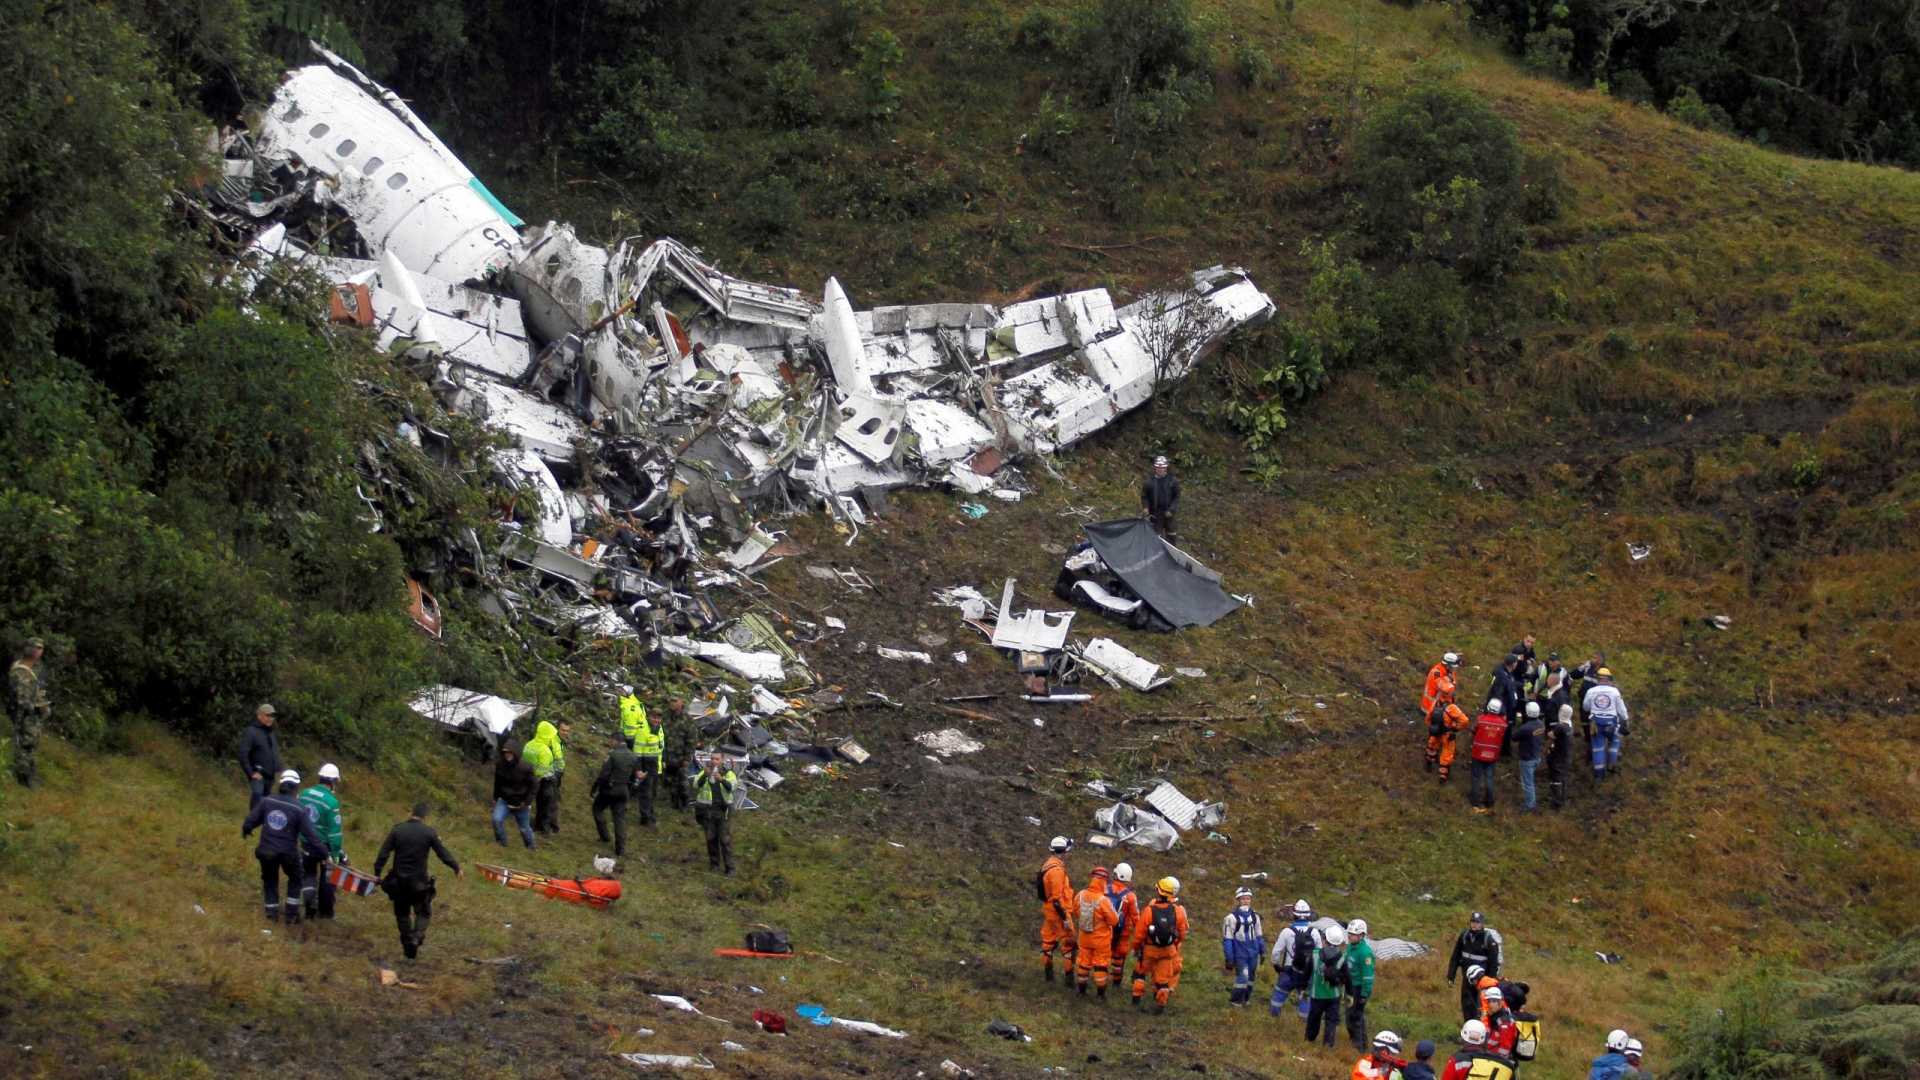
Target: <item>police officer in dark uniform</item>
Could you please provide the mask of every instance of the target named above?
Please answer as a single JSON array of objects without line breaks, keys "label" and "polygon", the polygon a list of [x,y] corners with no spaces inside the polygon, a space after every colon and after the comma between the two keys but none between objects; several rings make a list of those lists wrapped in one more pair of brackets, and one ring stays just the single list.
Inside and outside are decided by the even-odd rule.
[{"label": "police officer in dark uniform", "polygon": [[[1483,913],[1476,911],[1471,914],[1469,927],[1460,932],[1450,958],[1447,977],[1450,983],[1470,966],[1481,966],[1489,977],[1498,977],[1502,961],[1502,940],[1498,932],[1485,926]],[[1480,1016],[1480,1004],[1478,992],[1471,979],[1461,978],[1461,1007],[1463,1019],[1474,1020]]]},{"label": "police officer in dark uniform", "polygon": [[424,822],[430,808],[426,802],[415,803],[410,819],[392,827],[377,855],[373,870],[376,877],[380,877],[389,857],[393,860],[392,870],[381,879],[383,889],[392,901],[399,933],[405,956],[413,960],[424,941],[431,917],[431,906],[435,891],[435,880],[428,875],[428,853],[434,854],[459,877],[463,874],[460,865],[440,841],[436,831]]},{"label": "police officer in dark uniform", "polygon": [[[263,830],[255,852],[260,865],[265,915],[268,921],[280,921],[283,908],[285,922],[292,926],[301,922],[303,877],[300,848],[304,840],[309,851],[327,850],[327,842],[315,826],[308,811],[295,795],[300,779],[298,772],[288,769],[277,775],[277,792],[262,796],[253,806],[243,822],[241,837],[249,837],[256,828]],[[287,885],[284,901],[278,896],[278,883],[283,874]]]},{"label": "police officer in dark uniform", "polygon": [[593,799],[591,812],[599,840],[604,843],[610,840],[605,815],[611,810],[613,822],[612,838],[615,856],[624,856],[627,833],[627,815],[630,787],[640,767],[640,758],[629,745],[623,732],[616,730],[613,735],[613,747],[590,788]]},{"label": "police officer in dark uniform", "polygon": [[705,834],[711,870],[723,870],[728,876],[734,873],[731,849],[731,818],[737,794],[737,778],[722,755],[714,754],[708,758],[705,769],[695,784],[694,797],[695,812]]}]

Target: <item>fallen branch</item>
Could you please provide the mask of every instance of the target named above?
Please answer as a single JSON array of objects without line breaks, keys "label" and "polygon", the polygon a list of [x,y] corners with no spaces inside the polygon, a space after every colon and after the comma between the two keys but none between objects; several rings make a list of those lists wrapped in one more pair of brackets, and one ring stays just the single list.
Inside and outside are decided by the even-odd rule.
[{"label": "fallen branch", "polygon": [[1102,255],[1110,251],[1133,248],[1168,239],[1168,236],[1160,235],[1123,243],[1102,245],[1080,245],[1060,241],[1056,242],[1056,246],[1067,249]]},{"label": "fallen branch", "polygon": [[934,704],[934,708],[939,711],[964,718],[989,723],[999,723],[998,719],[987,714],[943,704]]}]

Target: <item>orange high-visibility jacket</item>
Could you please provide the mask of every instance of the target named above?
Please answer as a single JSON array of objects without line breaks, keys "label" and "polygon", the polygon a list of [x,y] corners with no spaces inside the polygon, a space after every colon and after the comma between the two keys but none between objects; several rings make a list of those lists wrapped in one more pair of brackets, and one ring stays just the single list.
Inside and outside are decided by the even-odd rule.
[{"label": "orange high-visibility jacket", "polygon": [[1437,701],[1452,701],[1455,693],[1455,686],[1453,678],[1443,662],[1437,662],[1427,673],[1421,707],[1423,716],[1430,716]]},{"label": "orange high-visibility jacket", "polygon": [[1149,937],[1155,909],[1172,906],[1176,923],[1176,939],[1173,948],[1178,948],[1183,944],[1189,929],[1187,914],[1184,906],[1157,896],[1152,902],[1140,911],[1140,917],[1131,937],[1128,951],[1137,951],[1151,944]]},{"label": "orange high-visibility jacket", "polygon": [[1064,924],[1071,920],[1070,908],[1074,893],[1064,862],[1057,854],[1047,859],[1042,868],[1042,884],[1048,910],[1054,911]]}]

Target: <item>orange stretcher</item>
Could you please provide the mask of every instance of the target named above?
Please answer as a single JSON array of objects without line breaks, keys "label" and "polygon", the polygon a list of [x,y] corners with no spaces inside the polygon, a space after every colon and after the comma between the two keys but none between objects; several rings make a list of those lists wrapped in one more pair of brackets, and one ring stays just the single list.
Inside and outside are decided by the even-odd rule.
[{"label": "orange stretcher", "polygon": [[506,887],[530,890],[545,897],[603,910],[622,895],[622,885],[617,880],[605,878],[566,879],[489,864],[476,864],[484,877]]},{"label": "orange stretcher", "polygon": [[741,948],[715,948],[712,954],[717,957],[738,958],[793,959],[796,954],[790,952],[778,953],[757,951]]}]

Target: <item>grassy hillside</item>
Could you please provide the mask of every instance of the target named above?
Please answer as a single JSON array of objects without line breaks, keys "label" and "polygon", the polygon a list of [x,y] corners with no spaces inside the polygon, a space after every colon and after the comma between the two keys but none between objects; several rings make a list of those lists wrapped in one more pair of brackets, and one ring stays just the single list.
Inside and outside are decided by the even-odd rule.
[{"label": "grassy hillside", "polygon": [[[1111,1072],[1344,1077],[1355,1054],[1303,1047],[1298,1019],[1227,1009],[1214,932],[1241,874],[1264,871],[1263,911],[1305,895],[1325,911],[1445,948],[1471,908],[1486,909],[1548,1022],[1541,1077],[1579,1077],[1609,1027],[1632,1028],[1665,1072],[1683,1020],[1727,978],[1768,966],[1835,966],[1871,955],[1909,925],[1920,878],[1920,730],[1913,723],[1920,405],[1914,308],[1920,181],[1910,174],[1782,156],[1521,72],[1432,7],[1302,2],[1289,21],[1264,2],[1206,4],[1223,30],[1273,56],[1280,81],[1248,90],[1222,66],[1214,101],[1172,143],[1119,158],[1094,120],[1054,155],[1018,148],[1058,71],[1043,55],[964,48],[970,12],[903,2],[879,18],[904,44],[901,113],[884,131],[794,139],[749,111],[731,137],[744,164],[713,179],[709,213],[636,223],[616,192],[476,143],[458,147],[521,214],[575,219],[590,234],[674,229],[739,272],[808,286],[837,272],[859,304],[1151,284],[1177,268],[1239,261],[1290,311],[1305,280],[1300,243],[1341,223],[1344,141],[1367,110],[1416,79],[1446,78],[1486,96],[1533,150],[1556,153],[1572,195],[1502,290],[1478,296],[1498,324],[1449,369],[1417,374],[1360,364],[1295,413],[1269,484],[1254,484],[1207,373],[1039,475],[1039,493],[969,522],[945,494],[914,494],[849,549],[817,519],[786,523],[811,551],[767,575],[775,611],[843,617],[850,633],[807,650],[829,682],[908,702],[821,716],[821,731],[858,735],[876,758],[836,779],[795,779],[739,824],[740,875],[708,877],[690,820],[641,840],[618,908],[593,914],[446,875],[417,989],[377,987],[374,962],[400,966],[384,905],[343,897],[344,918],[297,941],[260,934],[252,847],[234,834],[245,800],[230,769],[137,722],[110,757],[54,742],[42,791],[0,786],[1,1071],[9,1075],[140,1074],[626,1075],[609,1051],[707,1052],[728,1076],[935,1075],[947,1057],[986,1076]],[[1127,514],[1146,454],[1171,449],[1187,483],[1183,536],[1255,604],[1208,630],[1145,636],[1079,618],[1157,661],[1207,669],[1151,697],[1103,691],[1090,707],[1035,714],[1007,699],[965,705],[993,723],[939,711],[938,697],[1014,691],[1012,675],[930,591],[1017,576],[1024,600],[1041,604],[1082,506],[1103,517]],[[1078,785],[1153,773],[1230,804],[1225,846],[1191,838],[1167,856],[1131,855],[1139,881],[1179,874],[1196,931],[1174,1011],[1159,1018],[1069,1000],[1037,978],[1030,879],[1051,833],[1083,834],[1097,805]],[[1510,769],[1493,817],[1466,814],[1463,776],[1444,789],[1423,772],[1411,714],[1423,668],[1444,648],[1468,654],[1467,688],[1525,631],[1570,656],[1604,648],[1637,715],[1623,779],[1602,791],[1579,779],[1568,811],[1520,818]],[[421,792],[462,860],[489,860],[485,770],[445,754],[423,775],[348,761],[349,853],[369,863],[384,826]],[[1455,999],[1439,962],[1383,964],[1373,1025],[1447,1043]],[[808,1002],[912,1032],[903,1043],[805,1027],[781,1041],[751,1031],[749,1011]],[[583,788],[598,746],[578,739],[562,841],[514,863],[572,873],[593,855]],[[770,169],[791,177],[801,211],[777,236],[750,238],[737,191]],[[790,928],[803,957],[787,963],[712,959],[755,921]],[[853,649],[931,634],[973,660],[904,667]],[[988,751],[935,766],[907,739],[946,725],[969,729]],[[852,594],[805,575],[802,562],[859,566],[881,588]],[[726,30],[749,52],[789,8],[772,5]],[[684,993],[732,1026],[666,1012],[648,992]],[[1022,1024],[1035,1041],[1009,1045],[984,1033],[994,1017]]]}]

